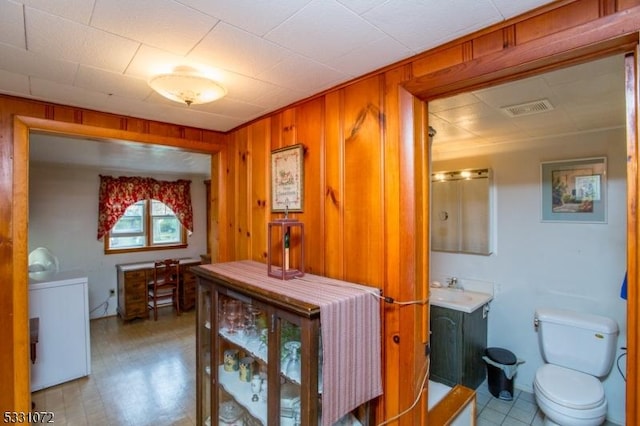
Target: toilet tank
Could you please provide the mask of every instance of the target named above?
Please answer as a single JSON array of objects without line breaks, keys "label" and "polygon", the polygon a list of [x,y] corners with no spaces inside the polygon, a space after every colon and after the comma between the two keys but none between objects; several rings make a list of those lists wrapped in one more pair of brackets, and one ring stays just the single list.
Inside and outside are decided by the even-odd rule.
[{"label": "toilet tank", "polygon": [[538,328],[538,341],[543,358],[548,363],[557,365],[584,372],[597,377],[603,377],[610,371],[615,357],[618,329],[617,323],[612,319],[601,316],[560,309],[546,308],[538,308],[535,313],[535,322]]}]

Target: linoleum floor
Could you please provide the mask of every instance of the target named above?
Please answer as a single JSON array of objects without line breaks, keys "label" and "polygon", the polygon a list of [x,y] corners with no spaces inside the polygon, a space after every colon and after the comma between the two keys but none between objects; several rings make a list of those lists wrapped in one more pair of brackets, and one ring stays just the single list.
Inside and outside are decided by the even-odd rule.
[{"label": "linoleum floor", "polygon": [[89,376],[35,392],[31,395],[37,412],[49,411],[54,414],[55,425],[99,425],[112,426],[173,425],[188,426],[196,424],[195,339],[195,311],[186,312],[177,317],[171,309],[161,309],[157,322],[152,320],[134,320],[125,324],[115,316],[90,321],[92,370]]}]

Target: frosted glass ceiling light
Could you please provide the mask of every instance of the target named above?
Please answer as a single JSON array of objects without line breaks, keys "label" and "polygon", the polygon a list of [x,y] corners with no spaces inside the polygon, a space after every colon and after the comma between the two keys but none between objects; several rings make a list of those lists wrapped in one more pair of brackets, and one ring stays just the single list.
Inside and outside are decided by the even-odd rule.
[{"label": "frosted glass ceiling light", "polygon": [[183,66],[174,68],[172,72],[154,76],[149,79],[148,83],[156,92],[169,99],[180,103],[184,103],[189,106],[193,104],[201,104],[211,102],[221,98],[227,94],[226,89],[214,80],[199,73],[194,68]]}]

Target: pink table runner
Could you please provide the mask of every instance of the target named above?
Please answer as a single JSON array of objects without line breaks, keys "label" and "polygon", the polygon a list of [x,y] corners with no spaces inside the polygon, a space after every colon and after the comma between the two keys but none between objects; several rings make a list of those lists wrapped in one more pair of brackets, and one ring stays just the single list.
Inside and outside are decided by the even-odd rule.
[{"label": "pink table runner", "polygon": [[294,299],[319,306],[323,347],[323,363],[322,426],[331,425],[356,407],[382,394],[381,364],[380,305],[374,288],[310,274],[290,280],[280,280],[267,276],[267,265],[252,261],[238,261],[201,266],[211,271],[271,291],[282,293]]}]

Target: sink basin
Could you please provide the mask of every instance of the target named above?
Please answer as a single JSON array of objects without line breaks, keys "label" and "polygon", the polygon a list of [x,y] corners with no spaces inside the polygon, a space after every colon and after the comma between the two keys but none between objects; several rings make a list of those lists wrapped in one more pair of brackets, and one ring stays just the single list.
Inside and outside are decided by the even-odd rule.
[{"label": "sink basin", "polygon": [[492,300],[493,296],[491,294],[469,291],[464,291],[459,289],[455,289],[432,287],[430,290],[430,304],[442,307],[470,313],[474,311]]}]

